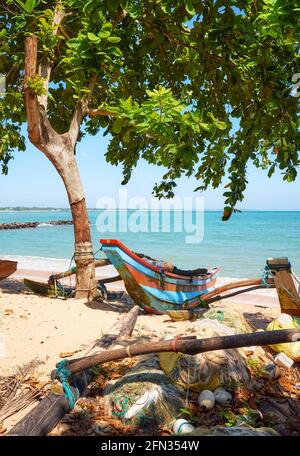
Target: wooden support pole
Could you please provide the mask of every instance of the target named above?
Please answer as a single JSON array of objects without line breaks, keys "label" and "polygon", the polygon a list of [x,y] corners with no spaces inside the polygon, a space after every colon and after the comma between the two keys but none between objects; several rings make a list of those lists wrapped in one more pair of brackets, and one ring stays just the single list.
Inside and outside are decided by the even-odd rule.
[{"label": "wooden support pole", "polygon": [[[196,308],[194,311],[191,307],[190,309],[175,310],[171,310],[167,311],[167,313],[173,321],[180,321],[195,320],[203,315],[203,312],[205,312],[208,310],[205,308]],[[244,289],[240,289],[229,294],[223,295],[217,295],[205,301],[209,306],[212,303],[224,300],[225,299],[229,299],[232,297],[245,293],[265,288],[265,285],[258,285]],[[274,288],[274,285],[269,285],[270,288]]]},{"label": "wooden support pole", "polygon": [[[250,287],[255,286],[262,285],[262,278],[254,278],[252,279],[247,279],[235,282],[228,283],[216,288],[212,291],[206,294],[201,295],[201,299],[197,298],[191,302],[186,305],[188,309],[194,308],[200,306],[202,301],[206,301],[210,300],[214,296],[218,295],[230,290],[243,287]],[[267,279],[267,284],[274,285],[274,279]]]},{"label": "wooden support pole", "polygon": [[[71,270],[56,274],[50,276],[49,280],[49,284],[50,282],[54,282],[54,280],[57,280],[69,277],[75,274],[76,273],[76,269],[71,269]],[[100,260],[95,260],[95,268],[102,267],[109,265],[111,265],[111,264],[110,260],[106,259],[98,259]]]},{"label": "wooden support pole", "polygon": [[300,316],[300,299],[291,270],[291,265],[288,258],[270,258],[267,260],[267,264],[273,275],[277,293],[282,313],[286,313],[292,316]]},{"label": "wooden support pole", "polygon": [[[11,429],[7,435],[14,436],[46,436],[70,410],[68,401],[65,395],[61,395],[50,393],[32,410],[18,423]],[[134,306],[122,319],[112,326],[107,335],[102,336],[95,344],[88,353],[94,355],[104,349],[106,349],[116,342],[122,337],[131,335],[135,325],[139,311],[139,306]],[[83,395],[88,385],[93,379],[95,375],[88,369],[83,372],[75,375],[76,384],[80,395]],[[71,387],[72,392],[75,396],[77,393],[76,388]],[[69,362],[71,366],[77,360],[73,360]]]},{"label": "wooden support pole", "polygon": [[153,354],[163,352],[178,352],[193,355],[204,352],[260,345],[261,346],[297,341],[300,341],[300,328],[294,329],[280,330],[241,334],[229,336],[219,336],[201,339],[187,338],[182,338],[171,340],[154,342],[150,342],[146,344],[135,344],[125,348],[106,351],[94,356],[90,356],[76,360],[76,361],[68,366],[72,374],[80,371],[106,362],[119,360],[130,357],[147,354]]},{"label": "wooden support pole", "polygon": [[121,280],[122,280],[121,276],[119,275],[116,276],[107,278],[99,279],[98,282],[100,282],[102,284],[106,284],[120,281]]}]

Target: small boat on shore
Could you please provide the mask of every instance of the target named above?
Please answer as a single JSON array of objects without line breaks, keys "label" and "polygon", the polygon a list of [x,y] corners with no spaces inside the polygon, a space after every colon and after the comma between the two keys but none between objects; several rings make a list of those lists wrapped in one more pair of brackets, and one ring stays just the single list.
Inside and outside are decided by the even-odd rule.
[{"label": "small boat on shore", "polygon": [[0,280],[4,279],[8,277],[14,273],[17,269],[17,262],[8,260],[0,260]]},{"label": "small boat on shore", "polygon": [[[49,283],[36,281],[30,279],[24,278],[23,282],[26,287],[34,293],[41,296],[53,297],[66,298],[75,297],[75,286],[66,286],[62,284],[59,280],[53,279],[55,276],[51,275],[48,282]],[[107,293],[105,285],[107,283],[117,282],[117,281],[121,280],[121,276],[114,276],[101,279],[97,280],[97,287],[101,295],[105,295]],[[57,276],[63,275],[63,273],[57,274]]]},{"label": "small boat on shore", "polygon": [[127,291],[133,300],[146,311],[150,313],[162,314],[172,310],[179,310],[186,306],[189,301],[193,301],[201,296],[214,290],[216,280],[221,268],[215,267],[210,269],[202,268],[191,270],[182,270],[171,264],[162,262],[143,255],[134,253],[118,240],[112,240],[102,239],[100,241],[104,253],[117,270],[124,282]]},{"label": "small boat on shore", "polygon": [[74,290],[72,287],[66,287],[55,283],[51,284],[42,282],[35,281],[30,279],[23,278],[23,282],[26,287],[33,292],[41,296],[54,297],[61,297],[63,298],[70,297]]}]

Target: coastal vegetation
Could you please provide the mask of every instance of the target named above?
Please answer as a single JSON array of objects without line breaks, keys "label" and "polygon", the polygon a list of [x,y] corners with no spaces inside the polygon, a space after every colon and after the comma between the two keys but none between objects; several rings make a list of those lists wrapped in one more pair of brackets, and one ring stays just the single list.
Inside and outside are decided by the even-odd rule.
[{"label": "coastal vegetation", "polygon": [[295,77],[299,60],[299,10],[294,3],[281,0],[232,0],[228,1],[170,0],[49,0],[0,0],[0,72],[6,76],[6,90],[0,101],[0,159],[4,175],[16,150],[25,151],[26,143],[22,127],[26,123],[30,142],[50,160],[62,179],[68,195],[75,232],[76,297],[92,297],[97,294],[93,250],[84,192],[76,159],[76,145],[86,135],[105,134],[111,138],[105,157],[112,165],[123,164],[124,184],[129,181],[132,171],[140,159],[167,169],[162,182],[154,185],[154,194],[158,197],[173,197],[178,177],[195,175],[199,182],[197,192],[225,185],[225,206],[223,219],[227,220],[243,198],[247,183],[247,167],[249,163],[265,170],[270,178],[278,168],[287,182],[294,181],[297,175],[299,140],[299,107]]}]

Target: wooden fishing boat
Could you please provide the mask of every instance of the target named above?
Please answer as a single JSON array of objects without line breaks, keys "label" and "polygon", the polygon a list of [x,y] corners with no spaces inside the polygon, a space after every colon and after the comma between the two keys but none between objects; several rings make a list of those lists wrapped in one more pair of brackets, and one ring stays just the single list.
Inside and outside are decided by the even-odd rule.
[{"label": "wooden fishing boat", "polygon": [[127,291],[137,305],[141,306],[145,310],[152,313],[161,314],[165,313],[170,310],[179,310],[186,306],[189,301],[194,301],[199,297],[199,305],[201,305],[200,296],[214,290],[215,284],[220,268],[216,267],[209,269],[202,268],[189,271],[179,269],[169,263],[164,263],[139,254],[134,253],[119,241],[102,239],[101,242],[103,251],[119,273],[125,285]]},{"label": "wooden fishing boat", "polygon": [[0,260],[0,280],[4,279],[8,277],[14,273],[17,269],[17,262],[8,260]]},{"label": "wooden fishing boat", "polygon": [[25,286],[36,294],[43,296],[54,297],[69,297],[73,291],[73,288],[69,287],[65,287],[61,285],[57,284],[51,284],[42,282],[34,281],[33,280],[24,278],[23,281]]},{"label": "wooden fishing boat", "polygon": [[[23,282],[26,287],[36,294],[43,296],[69,298],[75,296],[75,287],[62,285],[59,281],[53,281],[53,276],[50,276],[51,280],[47,283],[24,278]],[[113,276],[115,277],[110,277],[101,279],[97,281],[97,287],[102,297],[107,297],[107,292],[105,284],[120,281],[122,277],[118,276]]]}]

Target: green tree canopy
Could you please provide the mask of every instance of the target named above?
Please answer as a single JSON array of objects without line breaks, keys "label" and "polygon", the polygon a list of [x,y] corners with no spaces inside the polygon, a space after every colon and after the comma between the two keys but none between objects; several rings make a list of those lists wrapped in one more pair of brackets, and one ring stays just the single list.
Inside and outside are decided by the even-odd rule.
[{"label": "green tree canopy", "polygon": [[[21,127],[26,120],[23,94],[25,37],[31,34],[38,36],[38,61],[40,65],[51,63],[50,85],[46,84],[47,75],[42,74],[27,81],[28,87],[40,96],[48,96],[47,115],[54,129],[61,134],[68,131],[75,109],[82,100],[88,97],[88,108],[84,111],[78,139],[101,132],[112,136],[105,158],[113,164],[123,163],[125,184],[129,179],[132,171],[140,158],[167,169],[162,182],[155,185],[154,191],[157,196],[173,196],[177,178],[183,175],[194,176],[199,180],[198,190],[204,190],[209,186],[218,187],[225,177],[225,220],[243,198],[247,182],[247,167],[249,163],[264,169],[270,177],[277,167],[281,169],[284,180],[293,181],[297,174],[299,142],[299,98],[292,93],[293,75],[299,73],[299,1],[273,0],[67,0],[60,1],[28,0],[0,0],[0,73],[6,75],[6,94],[0,98],[0,157],[4,174],[15,150],[25,150]],[[63,11],[63,19],[57,27],[53,21],[55,6]],[[238,119],[239,128],[235,132],[232,128],[233,119]]]}]

